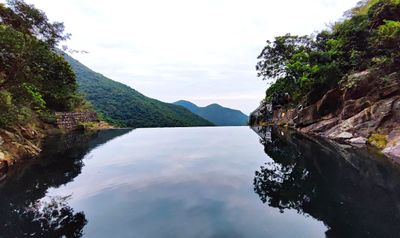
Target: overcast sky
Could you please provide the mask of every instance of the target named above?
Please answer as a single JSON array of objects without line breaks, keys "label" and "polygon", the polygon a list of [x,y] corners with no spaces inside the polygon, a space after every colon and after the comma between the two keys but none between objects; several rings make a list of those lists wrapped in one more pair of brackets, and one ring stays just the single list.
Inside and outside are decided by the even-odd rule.
[{"label": "overcast sky", "polygon": [[65,23],[67,32],[72,34],[71,40],[67,43],[70,48],[77,50],[87,50],[89,54],[73,54],[74,57],[92,69],[112,79],[126,84],[146,95],[167,102],[172,102],[182,99],[189,100],[201,106],[216,103],[241,110],[247,114],[257,107],[268,85],[256,76],[255,65],[266,40],[285,33],[308,34],[320,29],[342,17],[343,12],[354,6],[358,0],[185,0],[25,0],[46,12],[51,21],[61,21]]}]

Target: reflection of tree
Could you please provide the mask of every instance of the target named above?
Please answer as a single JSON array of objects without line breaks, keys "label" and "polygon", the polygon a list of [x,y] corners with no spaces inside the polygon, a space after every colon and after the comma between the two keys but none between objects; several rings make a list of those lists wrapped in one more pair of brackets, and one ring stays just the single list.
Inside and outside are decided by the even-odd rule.
[{"label": "reflection of tree", "polygon": [[86,225],[87,221],[83,212],[74,213],[73,209],[69,207],[66,201],[68,197],[56,197],[47,202],[43,201],[36,201],[26,207],[17,209],[11,211],[13,220],[6,220],[4,226],[9,237],[81,237],[83,234],[83,227]]},{"label": "reflection of tree", "polygon": [[41,158],[28,161],[22,165],[13,168],[8,177],[0,186],[0,237],[80,237],[83,232],[83,228],[87,222],[83,212],[75,212],[67,203],[68,197],[58,197],[48,200],[44,200],[47,190],[52,187],[58,187],[71,181],[82,172],[81,170],[84,165],[82,159],[91,149],[105,142],[130,131],[127,130],[115,130],[86,134],[76,133],[58,136],[48,140],[44,148]]},{"label": "reflection of tree", "polygon": [[400,201],[400,173],[398,169],[383,158],[375,158],[371,152],[346,148],[324,141],[319,141],[308,138],[287,130],[283,131],[273,128],[271,141],[261,140],[265,151],[274,161],[261,166],[260,170],[255,172],[254,189],[262,201],[270,206],[278,208],[283,212],[287,209],[294,209],[303,214],[308,214],[319,220],[323,221],[329,228],[326,234],[329,237],[400,237],[400,212],[397,208]]},{"label": "reflection of tree", "polygon": [[267,202],[271,206],[279,208],[283,213],[283,209],[292,208],[301,211],[300,207],[304,202],[309,201],[312,194],[312,190],[305,190],[303,186],[308,182],[308,174],[306,170],[296,165],[290,165],[284,166],[274,163],[267,163],[266,165],[261,167],[261,170],[256,172],[254,180],[255,192],[259,195],[264,204]]}]

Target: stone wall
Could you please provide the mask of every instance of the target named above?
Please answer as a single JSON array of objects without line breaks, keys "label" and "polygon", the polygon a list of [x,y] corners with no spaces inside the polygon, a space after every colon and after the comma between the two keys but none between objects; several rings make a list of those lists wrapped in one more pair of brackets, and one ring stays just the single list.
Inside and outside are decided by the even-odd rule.
[{"label": "stone wall", "polygon": [[57,125],[59,128],[66,129],[73,129],[78,127],[81,123],[94,122],[98,121],[97,114],[94,112],[73,112],[69,113],[60,112],[56,113]]}]

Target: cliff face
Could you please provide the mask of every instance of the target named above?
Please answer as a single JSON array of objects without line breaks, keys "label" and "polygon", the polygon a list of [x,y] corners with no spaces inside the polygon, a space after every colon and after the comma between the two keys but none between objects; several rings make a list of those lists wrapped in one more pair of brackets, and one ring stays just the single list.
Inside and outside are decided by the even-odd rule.
[{"label": "cliff face", "polygon": [[273,115],[271,120],[266,122],[280,125],[284,124],[295,127],[301,132],[321,136],[345,143],[356,144],[371,144],[381,149],[387,155],[393,158],[400,159],[400,74],[396,73],[383,78],[374,78],[374,74],[368,71],[364,71],[352,75],[338,87],[329,91],[319,100],[309,105],[299,105],[295,108],[287,109],[279,109],[272,111]]}]

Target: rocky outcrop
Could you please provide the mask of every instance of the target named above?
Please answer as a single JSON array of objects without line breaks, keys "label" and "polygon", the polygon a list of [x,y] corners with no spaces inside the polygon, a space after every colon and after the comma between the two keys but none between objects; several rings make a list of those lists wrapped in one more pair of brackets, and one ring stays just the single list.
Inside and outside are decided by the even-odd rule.
[{"label": "rocky outcrop", "polygon": [[95,112],[77,112],[73,113],[56,113],[56,125],[45,123],[37,117],[32,117],[31,122],[24,126],[18,125],[4,129],[0,129],[0,180],[5,177],[9,167],[13,165],[13,164],[26,158],[32,159],[37,157],[41,151],[42,144],[45,137],[52,134],[58,134],[61,132],[67,132],[72,130],[81,128],[90,130],[105,129],[112,128],[109,124],[99,121]]},{"label": "rocky outcrop", "polygon": [[[284,110],[281,109],[275,112],[272,121],[275,124],[285,124],[292,125],[300,131],[304,133],[312,134],[351,144],[379,144],[383,152],[390,157],[400,160],[400,74],[393,74],[383,78],[375,78],[374,74],[368,71],[364,71],[350,76],[348,80],[344,80],[340,86],[329,91],[318,101],[304,108],[300,105],[296,109]],[[379,135],[382,141],[375,143],[371,135]]]},{"label": "rocky outcrop", "polygon": [[30,124],[24,127],[18,126],[12,128],[4,129],[0,129],[0,181],[6,175],[9,166],[13,165],[17,161],[26,158],[30,158],[38,156],[41,151],[40,146],[41,146],[41,142],[44,136],[42,128],[34,128],[37,127]]}]

